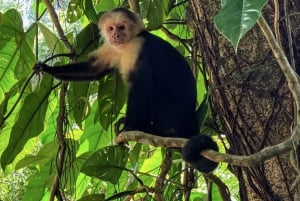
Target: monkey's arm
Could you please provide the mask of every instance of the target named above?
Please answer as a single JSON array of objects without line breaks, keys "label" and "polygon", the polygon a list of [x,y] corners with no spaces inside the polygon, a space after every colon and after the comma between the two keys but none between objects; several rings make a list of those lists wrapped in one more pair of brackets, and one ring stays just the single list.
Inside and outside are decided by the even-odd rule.
[{"label": "monkey's arm", "polygon": [[36,65],[32,68],[36,72],[43,72],[49,74],[54,77],[61,80],[68,81],[85,81],[98,80],[113,70],[112,68],[107,68],[99,69],[92,65],[90,61],[86,62],[84,62],[72,64],[69,64],[55,67],[51,67],[45,64],[41,63],[35,64]]}]

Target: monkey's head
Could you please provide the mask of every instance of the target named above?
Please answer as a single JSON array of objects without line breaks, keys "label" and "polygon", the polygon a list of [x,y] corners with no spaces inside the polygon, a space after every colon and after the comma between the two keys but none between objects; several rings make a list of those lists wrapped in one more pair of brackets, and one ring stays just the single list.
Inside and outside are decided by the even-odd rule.
[{"label": "monkey's head", "polygon": [[101,31],[101,34],[104,38],[106,43],[108,43],[111,45],[118,47],[125,45],[132,39],[138,35],[144,28],[141,18],[136,14],[129,11],[125,9],[119,8],[118,8],[111,11],[104,13],[101,17],[99,21],[98,26]]}]

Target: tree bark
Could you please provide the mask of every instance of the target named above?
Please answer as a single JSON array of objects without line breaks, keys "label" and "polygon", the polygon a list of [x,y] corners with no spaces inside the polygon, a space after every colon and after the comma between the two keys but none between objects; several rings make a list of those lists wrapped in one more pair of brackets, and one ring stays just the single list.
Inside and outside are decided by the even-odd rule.
[{"label": "tree bark", "polygon": [[[212,115],[217,117],[221,123],[223,135],[225,134],[230,146],[226,148],[228,153],[238,155],[249,155],[257,152],[265,147],[277,144],[289,138],[294,121],[294,106],[292,97],[287,86],[285,78],[278,65],[264,36],[257,25],[240,41],[237,54],[235,54],[233,47],[215,28],[213,18],[220,8],[220,1],[191,0],[191,6],[195,31],[195,43],[200,52],[203,69],[208,76],[207,85],[211,92]],[[261,164],[248,168],[244,167],[228,166],[239,179],[240,196],[242,201],[276,201],[280,200],[291,201],[296,200],[299,186],[293,184],[297,177],[297,172],[291,164],[289,154],[284,154],[268,160]],[[292,17],[291,14],[300,11],[298,0],[278,2],[274,0],[266,5],[263,13],[276,34],[279,41],[293,66],[300,66],[300,31],[299,27],[300,15]],[[287,21],[283,16],[290,16]]]}]

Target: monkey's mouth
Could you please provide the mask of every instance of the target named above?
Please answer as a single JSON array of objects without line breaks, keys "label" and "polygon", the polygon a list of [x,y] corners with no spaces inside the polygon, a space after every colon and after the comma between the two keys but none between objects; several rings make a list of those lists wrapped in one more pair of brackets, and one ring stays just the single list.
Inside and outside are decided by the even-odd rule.
[{"label": "monkey's mouth", "polygon": [[115,46],[120,46],[124,45],[125,42],[123,41],[117,40],[113,40],[112,39],[111,44]]}]

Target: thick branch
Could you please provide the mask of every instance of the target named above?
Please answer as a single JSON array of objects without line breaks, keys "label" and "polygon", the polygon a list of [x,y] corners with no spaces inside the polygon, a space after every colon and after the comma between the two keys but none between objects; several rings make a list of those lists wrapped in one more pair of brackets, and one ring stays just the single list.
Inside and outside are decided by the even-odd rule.
[{"label": "thick branch", "polygon": [[[238,166],[245,166],[247,167],[255,165],[264,161],[271,158],[287,152],[293,149],[293,139],[289,139],[284,142],[277,145],[271,146],[263,149],[257,153],[247,156],[240,156],[220,153],[212,150],[206,150],[199,153],[203,156],[215,162],[223,162]],[[118,135],[115,140],[117,144],[129,141],[135,141],[141,143],[147,144],[158,147],[175,147],[179,148],[184,146],[188,139],[180,138],[166,138],[137,131],[130,131],[126,132],[123,132]]]}]

